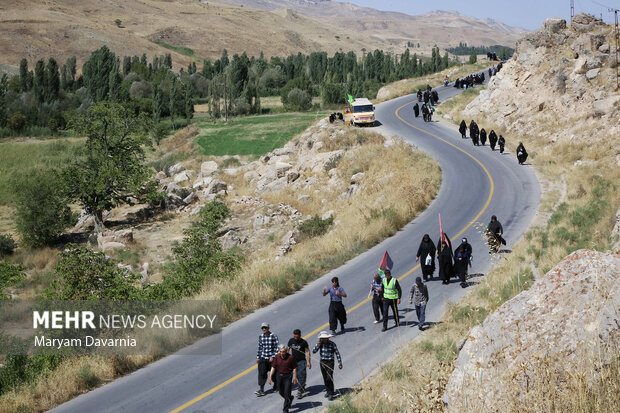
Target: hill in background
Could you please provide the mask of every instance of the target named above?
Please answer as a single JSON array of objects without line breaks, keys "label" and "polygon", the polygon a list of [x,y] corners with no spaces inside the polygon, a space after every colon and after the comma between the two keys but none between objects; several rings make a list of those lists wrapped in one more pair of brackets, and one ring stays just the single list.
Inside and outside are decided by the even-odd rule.
[{"label": "hill in background", "polygon": [[512,47],[522,31],[494,21],[477,19],[450,12],[435,12],[419,16],[410,16],[402,13],[384,12],[351,4],[327,1],[283,0],[228,0],[224,2],[212,2],[148,0],[103,1],[97,0],[5,0],[0,7],[0,63],[16,66],[24,56],[32,63],[39,58],[53,56],[62,61],[74,54],[81,63],[96,49],[105,44],[118,55],[153,55],[172,53],[175,64],[186,66],[193,61],[201,62],[203,58],[218,58],[225,47],[230,54],[245,52],[249,55],[281,56],[299,52],[327,51],[330,55],[337,51],[354,51],[360,54],[377,48],[401,54],[409,42],[416,47],[411,50],[426,55],[435,44],[442,48],[464,41],[471,45],[503,44]]}]

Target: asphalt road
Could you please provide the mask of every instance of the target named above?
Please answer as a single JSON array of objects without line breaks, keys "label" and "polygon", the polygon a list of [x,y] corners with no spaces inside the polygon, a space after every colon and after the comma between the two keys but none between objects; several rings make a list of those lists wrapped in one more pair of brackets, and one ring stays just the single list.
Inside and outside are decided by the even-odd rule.
[{"label": "asphalt road", "polygon": [[[328,286],[332,276],[337,276],[348,295],[344,302],[349,314],[346,332],[332,339],[338,346],[343,357],[344,368],[335,373],[335,387],[344,393],[388,360],[398,348],[423,333],[418,330],[413,306],[407,305],[409,290],[416,276],[422,275],[414,260],[422,234],[427,233],[437,242],[438,231],[438,213],[441,213],[444,230],[457,246],[464,235],[473,246],[473,267],[469,274],[481,274],[470,279],[478,282],[499,257],[491,257],[475,223],[487,224],[493,213],[503,225],[508,250],[523,233],[535,215],[540,196],[539,187],[531,166],[519,166],[513,153],[501,155],[487,147],[474,147],[469,139],[462,139],[456,129],[436,122],[426,123],[413,117],[412,106],[415,96],[411,95],[377,105],[376,113],[384,131],[397,135],[428,153],[439,162],[442,170],[442,184],[439,194],[427,210],[392,237],[300,290],[224,328],[222,354],[217,356],[170,356],[66,403],[52,411],[59,412],[281,412],[282,398],[274,393],[258,399],[253,393],[257,388],[257,374],[255,366],[256,345],[261,323],[268,320],[281,342],[287,343],[294,328],[300,328],[311,347],[316,343],[318,330],[327,330],[329,298],[321,296],[322,286]],[[386,249],[394,261],[393,274],[399,278],[405,296],[400,307],[401,326],[381,332],[382,324],[375,324],[370,302],[366,301],[372,272],[376,269]],[[456,279],[447,287],[436,280],[428,283],[430,300],[427,310],[427,322],[439,322],[448,301],[456,301],[470,289],[461,289]],[[317,354],[313,358],[313,368],[308,371],[308,388],[311,396],[293,402],[292,412],[322,410],[328,402],[323,396],[323,387]],[[440,101],[459,92],[455,89],[439,87]]]}]

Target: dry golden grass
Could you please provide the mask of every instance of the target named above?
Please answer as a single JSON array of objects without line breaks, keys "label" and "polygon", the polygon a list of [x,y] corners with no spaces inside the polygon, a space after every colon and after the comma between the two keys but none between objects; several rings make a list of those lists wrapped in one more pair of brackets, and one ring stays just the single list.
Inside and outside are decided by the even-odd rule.
[{"label": "dry golden grass", "polygon": [[[545,274],[572,250],[579,248],[606,250],[610,245],[610,233],[615,212],[620,202],[620,171],[615,160],[617,136],[600,136],[596,145],[566,142],[552,145],[534,136],[513,131],[507,136],[509,152],[513,151],[519,141],[524,142],[543,186],[543,198],[539,207],[539,220],[513,248],[513,253],[500,261],[462,301],[450,306],[440,323],[412,342],[378,372],[359,385],[351,396],[330,408],[329,412],[424,412],[443,411],[442,395],[458,353],[455,345],[472,328],[503,303],[531,285],[531,278]],[[620,407],[620,380],[617,338],[606,348],[599,348],[582,357],[587,369],[566,372],[556,369],[554,360],[543,358],[538,361],[538,374],[530,378],[532,391],[525,397],[506,395],[497,411],[524,412],[554,411],[563,412],[617,411]],[[462,109],[478,94],[472,91],[468,96],[461,95],[452,101],[443,102],[440,110],[456,123],[460,122]],[[548,118],[546,127],[553,132],[574,127],[585,120],[580,118],[568,120],[554,115]],[[499,133],[507,132],[493,126],[492,119],[476,119],[480,127],[493,128]],[[574,163],[578,161],[584,162],[579,167]]]},{"label": "dry golden grass", "polygon": [[484,61],[474,64],[468,64],[460,66],[452,67],[440,72],[425,76],[401,80],[389,84],[385,86],[380,90],[388,90],[390,94],[386,94],[381,98],[379,98],[380,93],[375,101],[376,104],[387,100],[417,92],[418,89],[424,89],[429,84],[432,86],[442,85],[446,75],[451,82],[458,78],[464,77],[481,70],[494,66],[498,62]]}]

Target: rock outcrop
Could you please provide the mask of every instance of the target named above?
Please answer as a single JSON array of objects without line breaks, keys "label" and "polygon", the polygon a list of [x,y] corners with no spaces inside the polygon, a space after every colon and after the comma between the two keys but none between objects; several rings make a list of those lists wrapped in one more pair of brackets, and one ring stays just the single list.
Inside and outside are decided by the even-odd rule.
[{"label": "rock outcrop", "polygon": [[544,368],[545,363],[549,363],[557,377],[566,377],[573,371],[590,371],[588,364],[598,357],[588,357],[589,352],[595,352],[607,344],[613,337],[620,338],[620,255],[578,249],[563,260],[530,288],[507,302],[485,320],[483,324],[472,329],[459,355],[445,392],[444,398],[450,412],[479,411],[509,411],[515,399],[526,397],[538,369]]},{"label": "rock outcrop", "polygon": [[[575,17],[571,25],[558,18],[548,19],[541,30],[531,33],[517,43],[515,54],[504,66],[500,72],[490,80],[488,89],[481,91],[479,96],[466,107],[464,114],[472,119],[489,121],[500,128],[510,142],[510,132],[521,132],[535,137],[549,146],[557,142],[594,143],[606,136],[617,138],[620,134],[620,93],[616,87],[615,57],[609,54],[613,36],[612,27],[593,17],[582,14]],[[549,127],[555,123],[557,128]]]}]

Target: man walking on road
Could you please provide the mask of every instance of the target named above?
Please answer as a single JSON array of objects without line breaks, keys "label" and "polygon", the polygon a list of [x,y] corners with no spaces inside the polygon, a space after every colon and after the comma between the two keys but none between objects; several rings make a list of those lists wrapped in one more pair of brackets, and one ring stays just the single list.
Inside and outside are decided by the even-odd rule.
[{"label": "man walking on road", "polygon": [[260,397],[265,395],[264,386],[271,368],[271,364],[278,351],[279,341],[277,336],[269,330],[270,327],[268,323],[264,322],[261,326],[262,332],[258,339],[258,348],[256,362],[258,366],[258,381],[259,389],[254,393]]},{"label": "man walking on road", "polygon": [[423,330],[423,326],[425,322],[425,309],[429,299],[427,286],[423,284],[421,278],[417,277],[411,289],[410,295],[410,299],[409,303],[415,305],[415,309],[418,320],[418,324],[419,330]]},{"label": "man walking on road", "polygon": [[297,396],[298,400],[302,398],[307,394],[306,387],[306,367],[311,370],[311,358],[308,342],[301,337],[301,332],[298,328],[293,331],[293,337],[289,339],[288,346],[291,349],[293,357],[297,367],[297,375],[299,386]]},{"label": "man walking on road", "polygon": [[289,354],[288,347],[283,344],[280,344],[278,354],[274,357],[269,378],[269,383],[272,383],[272,377],[276,374],[276,382],[275,384],[284,400],[283,411],[284,413],[288,413],[292,403],[293,397],[291,393],[292,385],[297,384],[297,375],[296,364],[292,355]]},{"label": "man walking on road", "polygon": [[333,376],[335,364],[334,360],[334,356],[337,357],[339,370],[343,368],[341,356],[335,343],[328,339],[333,336],[324,331],[321,331],[318,336],[319,340],[317,344],[312,351],[314,354],[320,350],[320,367],[326,391],[325,397],[332,401],[335,397],[334,388]]},{"label": "man walking on road", "polygon": [[385,272],[385,277],[382,284],[384,301],[383,302],[383,332],[387,330],[388,317],[390,308],[392,309],[395,321],[395,327],[399,327],[399,323],[398,306],[401,300],[402,291],[397,279],[392,277],[390,270],[386,269]]},{"label": "man walking on road", "polygon": [[341,332],[345,332],[345,325],[347,321],[347,316],[345,308],[342,302],[342,298],[348,297],[343,288],[339,285],[339,281],[337,277],[331,278],[332,286],[330,287],[324,287],[323,292],[323,296],[330,295],[330,305],[328,310],[330,329],[335,336],[338,323],[340,320],[341,328]]},{"label": "man walking on road", "polygon": [[375,273],[372,281],[370,285],[370,290],[373,293],[372,306],[375,319],[374,323],[376,324],[382,321],[383,315],[383,295],[382,282],[381,278],[378,273]]}]

